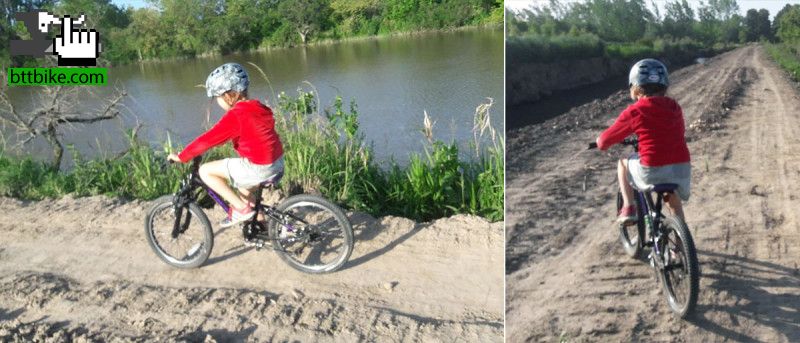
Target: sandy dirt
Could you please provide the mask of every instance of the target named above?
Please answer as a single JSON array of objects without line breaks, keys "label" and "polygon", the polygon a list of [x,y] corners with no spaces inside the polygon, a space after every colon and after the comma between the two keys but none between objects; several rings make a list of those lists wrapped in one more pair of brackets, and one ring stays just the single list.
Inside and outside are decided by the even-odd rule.
[{"label": "sandy dirt", "polygon": [[612,148],[609,154],[584,150],[630,101],[623,92],[576,108],[558,118],[509,133],[507,196],[507,289],[506,336],[509,342],[536,341],[587,341],[704,342],[709,341],[800,342],[800,244],[800,98],[797,90],[759,46],[750,45],[715,57],[704,65],[693,65],[672,73],[670,94],[683,106],[693,167],[693,192],[686,206],[687,220],[699,251],[701,275],[699,302],[694,317],[681,321],[671,315],[649,264],[625,256],[612,221],[615,215],[615,160],[630,153],[622,147]]},{"label": "sandy dirt", "polygon": [[[360,213],[349,213],[356,236],[355,250],[344,269],[329,275],[307,275],[289,268],[272,251],[243,247],[240,230],[215,230],[215,244],[210,260],[199,269],[179,270],[162,263],[146,243],[143,226],[144,216],[152,203],[99,197],[28,202],[11,199],[0,199],[0,340],[4,342],[126,341],[273,341],[277,342],[380,341],[414,342],[447,341],[503,341],[503,223],[491,224],[480,218],[461,215],[426,223],[416,223],[408,219],[393,217],[374,218]],[[223,216],[218,209],[209,217],[215,223]]]}]

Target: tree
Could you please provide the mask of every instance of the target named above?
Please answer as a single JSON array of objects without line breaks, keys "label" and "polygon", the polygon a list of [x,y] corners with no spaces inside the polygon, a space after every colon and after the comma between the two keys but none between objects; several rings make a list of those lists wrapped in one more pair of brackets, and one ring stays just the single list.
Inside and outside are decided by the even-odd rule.
[{"label": "tree", "polygon": [[683,37],[689,37],[693,35],[692,27],[695,21],[695,15],[693,10],[686,0],[677,1],[665,3],[665,15],[663,21],[663,33],[676,38]]},{"label": "tree", "polygon": [[[47,86],[37,88],[34,95],[39,99],[34,104],[34,108],[29,111],[23,111],[14,106],[6,91],[0,92],[0,124],[5,128],[11,128],[19,139],[18,145],[22,146],[37,138],[44,138],[52,149],[53,155],[50,165],[56,171],[60,169],[65,146],[61,140],[62,131],[78,124],[84,125],[120,117],[121,102],[127,95],[124,90],[116,90],[108,97],[103,100],[104,104],[91,111],[81,107],[79,100],[92,95],[91,86],[76,87],[72,86]],[[5,78],[4,72],[0,72],[0,77]]]},{"label": "tree", "polygon": [[777,22],[779,20],[777,36],[784,42],[795,42],[800,40],[800,5],[792,5],[785,13],[782,9],[780,18],[775,17]]},{"label": "tree", "polygon": [[764,9],[759,10],[749,9],[744,19],[744,35],[745,41],[750,42],[757,41],[760,39],[770,39],[772,35],[769,18],[769,12]]},{"label": "tree", "polygon": [[30,12],[39,9],[50,9],[56,0],[6,0],[0,2],[0,66],[4,71],[6,66],[13,65],[19,66],[28,61],[32,61],[34,59],[27,56],[16,56],[12,58],[9,51],[9,40],[20,39],[22,35],[27,35],[25,26],[16,22],[15,13]]},{"label": "tree", "polygon": [[302,44],[306,44],[310,35],[314,34],[324,28],[325,22],[328,16],[329,8],[326,0],[284,0],[279,6],[279,10],[286,20],[287,24],[295,30],[299,34]]},{"label": "tree", "polygon": [[713,14],[715,18],[721,21],[727,21],[737,15],[738,17],[739,7],[736,0],[708,0],[708,5]]},{"label": "tree", "polygon": [[573,6],[583,13],[583,17],[587,18],[592,32],[596,32],[603,40],[622,42],[630,42],[635,41],[643,37],[649,22],[655,22],[653,14],[647,9],[643,0],[592,0],[582,5],[578,4]]}]

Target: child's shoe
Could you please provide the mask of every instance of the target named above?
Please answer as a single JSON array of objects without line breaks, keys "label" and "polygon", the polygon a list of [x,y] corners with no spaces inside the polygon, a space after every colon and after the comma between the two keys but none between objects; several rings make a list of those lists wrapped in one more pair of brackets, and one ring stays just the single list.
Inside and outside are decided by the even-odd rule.
[{"label": "child's shoe", "polygon": [[235,209],[232,205],[229,209],[227,218],[226,218],[219,223],[220,227],[224,228],[232,226],[245,221],[253,217],[256,213],[253,208],[249,206],[242,210]]},{"label": "child's shoe", "polygon": [[618,217],[616,222],[626,225],[631,225],[637,222],[637,215],[636,210],[634,206],[627,206],[620,209]]}]

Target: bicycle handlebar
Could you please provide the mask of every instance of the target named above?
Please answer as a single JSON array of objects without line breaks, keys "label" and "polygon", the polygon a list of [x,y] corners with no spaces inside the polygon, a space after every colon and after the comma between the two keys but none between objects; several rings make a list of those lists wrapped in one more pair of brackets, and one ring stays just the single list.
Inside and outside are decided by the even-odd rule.
[{"label": "bicycle handlebar", "polygon": [[624,139],[620,144],[624,145],[635,146],[638,144],[638,138],[634,137],[628,137]]},{"label": "bicycle handlebar", "polygon": [[[627,137],[619,144],[633,146],[637,146],[638,144],[638,139],[635,137]],[[593,142],[588,144],[588,150],[590,150],[598,148],[597,142]]]}]

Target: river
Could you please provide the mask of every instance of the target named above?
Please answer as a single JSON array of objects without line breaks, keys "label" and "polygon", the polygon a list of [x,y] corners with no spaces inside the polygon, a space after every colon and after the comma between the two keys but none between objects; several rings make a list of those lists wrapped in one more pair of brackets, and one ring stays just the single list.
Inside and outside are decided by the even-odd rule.
[{"label": "river", "polygon": [[[198,88],[212,69],[225,62],[238,62],[245,66],[251,77],[250,95],[274,104],[280,91],[295,96],[297,88],[311,89],[304,81],[313,85],[320,97],[322,107],[330,106],[336,95],[341,95],[348,104],[351,98],[357,102],[360,123],[367,140],[373,142],[377,159],[385,160],[392,156],[401,163],[407,159],[410,152],[421,152],[428,144],[421,133],[424,110],[435,120],[434,136],[444,141],[456,141],[466,150],[472,138],[472,124],[475,108],[489,97],[495,99],[491,114],[492,122],[499,133],[503,133],[503,32],[499,29],[470,29],[354,40],[305,47],[285,48],[200,58],[164,61],[109,67],[109,83],[124,87],[130,96],[126,101],[126,119],[121,123],[109,122],[74,128],[65,134],[65,140],[73,144],[84,154],[94,155],[100,150],[111,152],[125,148],[122,131],[138,120],[144,124],[141,136],[155,145],[165,140],[168,131],[174,142],[185,145],[202,132],[209,107],[212,121],[219,119],[224,112],[208,99],[203,88]],[[23,107],[31,105],[28,92],[35,89],[11,89],[14,101]],[[267,73],[269,83],[251,66],[247,62],[255,63]],[[48,153],[40,141],[35,153]],[[97,105],[98,99],[81,104],[87,108]]]}]

